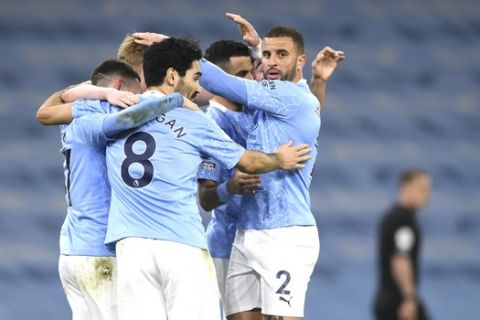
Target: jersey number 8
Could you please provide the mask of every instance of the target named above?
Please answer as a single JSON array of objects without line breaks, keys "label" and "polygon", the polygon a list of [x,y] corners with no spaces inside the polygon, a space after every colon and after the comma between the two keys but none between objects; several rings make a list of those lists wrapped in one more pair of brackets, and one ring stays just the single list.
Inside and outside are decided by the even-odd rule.
[{"label": "jersey number 8", "polygon": [[[154,173],[154,168],[152,163],[149,159],[155,153],[156,145],[154,138],[150,134],[143,132],[135,132],[126,139],[124,147],[124,152],[126,157],[122,163],[121,168],[121,173],[122,179],[126,185],[135,188],[141,188],[151,183]],[[139,163],[143,168],[143,176],[136,178],[131,176],[129,169],[132,164]],[[142,153],[138,154],[134,152],[133,147],[134,144],[140,141],[145,144],[145,149]]]}]

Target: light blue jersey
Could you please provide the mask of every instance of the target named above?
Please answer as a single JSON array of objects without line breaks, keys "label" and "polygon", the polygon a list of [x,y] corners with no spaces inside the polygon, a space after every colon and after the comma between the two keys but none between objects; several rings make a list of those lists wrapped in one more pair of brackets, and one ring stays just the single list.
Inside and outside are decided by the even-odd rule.
[{"label": "light blue jersey", "polygon": [[[200,112],[177,108],[147,123],[136,130],[121,135],[107,147],[107,163],[109,178],[112,188],[112,196],[106,243],[111,243],[126,237],[139,237],[178,242],[205,249],[207,248],[205,233],[198,210],[196,199],[197,186],[196,182],[198,167],[204,157],[213,157],[228,169],[233,168],[241,158],[245,150],[229,138],[215,123]],[[158,96],[160,93],[150,92],[143,95],[144,98]]]},{"label": "light blue jersey", "polygon": [[259,82],[239,78],[229,75],[214,65],[202,59],[201,64],[202,72],[201,85],[208,90],[233,102],[241,104],[251,110],[255,110],[253,117],[253,126],[247,141],[247,149],[258,150],[265,152],[272,152],[279,146],[290,140],[295,144],[306,143],[312,148],[311,155],[312,159],[306,162],[304,168],[293,170],[278,170],[261,175],[261,188],[253,195],[242,196],[241,211],[237,224],[238,229],[267,229],[294,226],[316,225],[311,209],[309,190],[312,172],[317,152],[317,140],[321,124],[319,108],[319,102],[311,92],[305,80],[295,83],[287,81],[270,81],[266,80]]},{"label": "light blue jersey", "polygon": [[110,200],[110,187],[107,177],[105,158],[105,145],[108,138],[102,133],[92,135],[91,126],[101,126],[102,119],[97,113],[110,113],[110,105],[105,102],[86,100],[79,100],[74,103],[74,108],[83,109],[85,113],[93,113],[84,117],[75,119],[68,125],[61,128],[62,142],[61,152],[65,155],[64,168],[66,187],[67,214],[61,232],[65,239],[60,252],[64,255],[91,256],[113,256],[116,252],[110,247],[103,244],[107,228],[107,219]]},{"label": "light blue jersey", "polygon": [[[235,237],[237,219],[240,211],[240,207],[241,195],[233,195],[226,203],[214,209],[212,213],[212,218],[208,225],[206,230],[208,246],[211,256],[217,258],[222,258],[226,259],[230,257],[232,245]],[[207,116],[216,122],[227,135],[240,145],[245,146],[251,124],[247,113],[231,111],[215,101],[211,100],[206,112]],[[209,158],[201,163],[198,174],[198,179],[203,179],[215,181],[220,184],[231,178],[235,174],[235,169],[229,170],[213,159]]]},{"label": "light blue jersey", "polygon": [[105,148],[110,136],[123,130],[132,128],[149,120],[164,111],[171,110],[184,100],[179,94],[170,99],[143,102],[115,114],[118,110],[105,101],[85,100],[79,100],[72,104],[72,113],[74,120],[67,126],[62,126],[62,152],[65,156],[64,168],[66,187],[67,214],[61,232],[65,239],[60,253],[64,255],[89,256],[113,256],[115,253],[112,247],[104,245],[110,201],[110,186],[107,176]]}]

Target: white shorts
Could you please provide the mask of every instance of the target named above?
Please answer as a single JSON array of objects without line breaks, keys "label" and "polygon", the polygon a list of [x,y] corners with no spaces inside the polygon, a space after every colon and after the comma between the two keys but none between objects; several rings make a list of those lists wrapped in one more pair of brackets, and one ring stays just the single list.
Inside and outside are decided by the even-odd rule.
[{"label": "white shorts", "polygon": [[233,245],[227,277],[225,309],[227,315],[258,308],[262,308],[262,314],[271,315],[297,317],[303,317],[305,297],[308,284],[319,254],[319,240],[316,226],[296,226],[283,228],[262,230],[238,230]]},{"label": "white shorts", "polygon": [[215,267],[216,275],[218,286],[222,300],[223,301],[225,301],[225,295],[226,281],[229,263],[229,259],[219,258],[212,257],[213,263]]},{"label": "white shorts", "polygon": [[212,260],[207,250],[203,250],[195,247],[175,242],[132,237],[123,239],[116,243],[118,271],[118,309],[119,319],[126,320],[144,320],[148,319],[167,320],[185,319],[206,320],[224,319],[223,308],[216,281],[215,271]]},{"label": "white shorts", "polygon": [[72,320],[110,320],[117,319],[116,304],[116,257],[71,256],[60,255],[59,262],[59,273],[61,282],[72,312]]}]

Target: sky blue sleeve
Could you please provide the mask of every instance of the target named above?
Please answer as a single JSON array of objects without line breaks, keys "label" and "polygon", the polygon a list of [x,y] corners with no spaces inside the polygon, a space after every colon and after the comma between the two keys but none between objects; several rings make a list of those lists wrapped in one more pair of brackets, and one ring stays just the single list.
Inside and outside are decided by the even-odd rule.
[{"label": "sky blue sleeve", "polygon": [[217,124],[210,119],[204,118],[206,123],[198,124],[204,126],[204,133],[202,137],[199,137],[200,149],[204,155],[212,157],[227,169],[231,169],[239,162],[245,151],[243,147],[234,142]]},{"label": "sky blue sleeve", "polygon": [[71,133],[75,138],[85,142],[86,143],[93,146],[99,146],[97,147],[105,146],[109,139],[106,136],[103,131],[103,123],[106,116],[105,114],[97,113],[92,113],[82,117],[74,119],[70,125]]},{"label": "sky blue sleeve", "polygon": [[207,90],[215,94],[223,97],[233,102],[245,105],[247,104],[247,92],[244,79],[230,75],[215,65],[205,59],[201,59],[200,62],[202,73],[200,80],[200,85]]},{"label": "sky blue sleeve", "polygon": [[283,81],[266,80],[259,82],[252,80],[245,79],[230,75],[205,59],[200,60],[202,75],[200,79],[200,83],[204,88],[213,93],[233,102],[243,105],[250,109],[254,109],[261,110],[278,117],[286,117],[291,109],[291,102],[296,102],[300,100],[298,93],[293,90],[293,83],[290,85]]},{"label": "sky blue sleeve", "polygon": [[220,163],[218,163],[215,159],[211,158],[207,158],[209,159],[204,159],[200,165],[199,168],[197,175],[197,179],[201,179],[210,180],[218,182],[220,181],[220,177],[222,172]]},{"label": "sky blue sleeve", "polygon": [[99,100],[93,100],[79,99],[72,103],[71,110],[73,119],[79,118],[92,113],[97,113],[101,112],[106,113],[104,109],[106,109],[104,107]]},{"label": "sky blue sleeve", "polygon": [[122,131],[137,127],[175,108],[183,105],[183,96],[177,92],[169,95],[160,97],[155,97],[144,100],[137,104],[116,113],[110,114],[106,116],[103,125],[103,129],[106,136],[111,138]]}]

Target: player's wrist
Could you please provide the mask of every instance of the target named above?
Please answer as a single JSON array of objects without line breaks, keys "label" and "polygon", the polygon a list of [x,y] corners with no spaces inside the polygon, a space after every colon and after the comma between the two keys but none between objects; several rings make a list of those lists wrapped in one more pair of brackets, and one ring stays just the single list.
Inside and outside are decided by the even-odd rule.
[{"label": "player's wrist", "polygon": [[417,300],[417,298],[415,294],[408,294],[403,296],[403,302],[416,302]]},{"label": "player's wrist", "polygon": [[228,201],[233,195],[228,191],[228,180],[224,182],[217,186],[217,194],[220,201],[224,203]]}]

